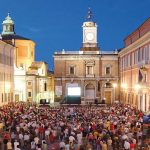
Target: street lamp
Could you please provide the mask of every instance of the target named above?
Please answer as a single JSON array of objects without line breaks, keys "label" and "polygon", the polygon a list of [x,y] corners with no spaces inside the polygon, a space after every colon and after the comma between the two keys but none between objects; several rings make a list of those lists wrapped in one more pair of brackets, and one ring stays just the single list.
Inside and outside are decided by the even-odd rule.
[{"label": "street lamp", "polygon": [[134,87],[136,91],[139,91],[141,88],[142,87],[138,84],[137,83]]},{"label": "street lamp", "polygon": [[121,87],[124,89],[127,89],[127,84],[126,83],[122,83]]}]

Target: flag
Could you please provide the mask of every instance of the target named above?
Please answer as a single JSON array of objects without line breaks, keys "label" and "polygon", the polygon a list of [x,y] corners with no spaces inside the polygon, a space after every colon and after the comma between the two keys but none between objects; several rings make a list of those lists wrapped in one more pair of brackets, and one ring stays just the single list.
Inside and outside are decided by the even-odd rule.
[{"label": "flag", "polygon": [[140,70],[139,71],[138,82],[142,82],[143,76]]}]

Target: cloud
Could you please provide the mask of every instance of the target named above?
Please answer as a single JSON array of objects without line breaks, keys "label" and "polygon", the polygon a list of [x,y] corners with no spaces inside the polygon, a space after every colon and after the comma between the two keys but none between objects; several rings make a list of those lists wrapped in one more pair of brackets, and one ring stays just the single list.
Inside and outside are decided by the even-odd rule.
[{"label": "cloud", "polygon": [[36,33],[41,31],[41,29],[37,27],[24,25],[20,27],[22,28],[22,29],[29,32]]},{"label": "cloud", "polygon": [[40,32],[41,30],[41,29],[34,27],[30,27],[27,29],[31,32]]}]

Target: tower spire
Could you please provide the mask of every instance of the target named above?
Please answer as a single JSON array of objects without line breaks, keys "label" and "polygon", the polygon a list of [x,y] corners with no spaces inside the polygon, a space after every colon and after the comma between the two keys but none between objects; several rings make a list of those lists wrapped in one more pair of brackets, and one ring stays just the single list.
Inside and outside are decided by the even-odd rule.
[{"label": "tower spire", "polygon": [[86,21],[92,21],[93,19],[93,14],[90,7],[88,9],[88,13],[86,19]]}]

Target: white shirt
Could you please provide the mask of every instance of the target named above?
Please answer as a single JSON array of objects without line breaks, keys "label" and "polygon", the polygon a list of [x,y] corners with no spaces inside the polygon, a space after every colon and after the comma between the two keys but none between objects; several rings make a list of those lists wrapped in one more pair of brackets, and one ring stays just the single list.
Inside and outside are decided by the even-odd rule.
[{"label": "white shirt", "polygon": [[78,134],[77,135],[78,144],[81,145],[82,141],[82,133]]},{"label": "white shirt", "polygon": [[125,133],[122,137],[122,141],[123,140],[127,139],[127,135]]},{"label": "white shirt", "polygon": [[21,131],[20,130],[20,127],[18,125],[16,128],[17,132]]},{"label": "white shirt", "polygon": [[23,138],[23,134],[20,133],[19,135],[19,139],[22,140]]},{"label": "white shirt", "polygon": [[70,136],[69,139],[70,142],[72,142],[76,139],[72,136]]},{"label": "white shirt", "polygon": [[31,149],[35,149],[36,148],[35,143],[33,140],[31,143]]},{"label": "white shirt", "polygon": [[26,135],[25,133],[24,138],[25,141],[29,140],[29,135]]},{"label": "white shirt", "polygon": [[131,149],[130,148],[130,143],[126,141],[125,140],[124,146],[125,150]]},{"label": "white shirt", "polygon": [[15,141],[14,144],[14,150],[18,150],[17,146],[19,145],[19,142]]},{"label": "white shirt", "polygon": [[65,146],[65,144],[62,140],[59,145],[61,147],[59,148],[64,148]]},{"label": "white shirt", "polygon": [[50,131],[48,130],[47,131],[46,129],[45,134],[47,137],[50,133]]},{"label": "white shirt", "polygon": [[37,137],[35,137],[34,140],[36,144],[38,144],[39,138]]}]

